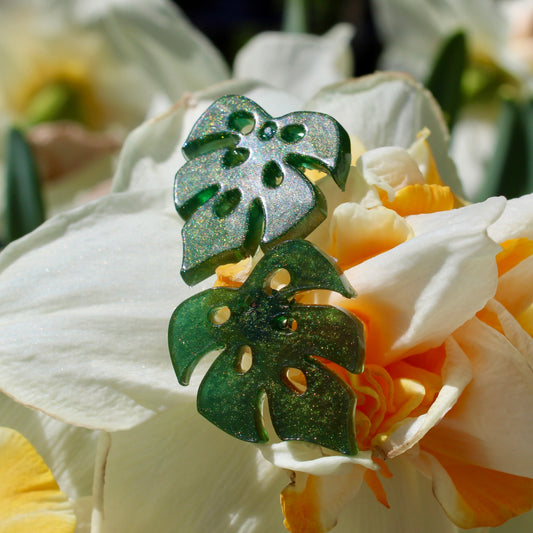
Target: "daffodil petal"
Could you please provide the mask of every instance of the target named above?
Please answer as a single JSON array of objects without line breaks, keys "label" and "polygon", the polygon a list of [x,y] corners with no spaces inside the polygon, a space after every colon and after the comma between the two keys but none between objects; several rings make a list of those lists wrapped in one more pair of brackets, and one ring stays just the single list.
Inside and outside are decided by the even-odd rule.
[{"label": "daffodil petal", "polygon": [[353,466],[346,474],[339,475],[317,476],[299,473],[294,473],[290,484],[282,491],[281,502],[285,519],[285,525],[291,533],[324,533],[331,530],[337,523],[340,512],[357,494],[362,483],[365,469],[360,466]]},{"label": "daffodil petal", "polygon": [[457,533],[457,529],[445,514],[433,495],[431,488],[431,481],[418,472],[406,458],[397,458],[386,462],[393,475],[390,479],[380,478],[391,508],[387,510],[382,504],[378,502],[369,488],[364,484],[354,499],[346,505],[339,517],[338,525],[332,532],[337,533],[386,533],[399,531],[413,533],[425,533],[429,531],[437,533]]},{"label": "daffodil petal", "polygon": [[254,37],[237,53],[234,64],[234,77],[239,78],[249,78],[258,80],[308,99],[322,87],[350,77],[354,68],[349,45],[355,31],[351,25],[344,23],[335,26],[322,36],[307,34],[272,32],[261,33]]},{"label": "daffodil petal", "polygon": [[338,260],[339,267],[344,270],[372,257],[395,247],[412,237],[413,233],[408,223],[393,211],[381,206],[370,209],[366,209],[356,203],[344,203],[337,207],[332,216],[332,242],[324,248]]},{"label": "daffodil petal", "polygon": [[[530,408],[533,396],[533,371],[529,363],[531,359],[531,340],[525,345],[529,352],[527,358],[518,350],[523,345],[517,337],[521,328],[515,323],[516,333],[510,334],[511,322],[503,315],[507,334],[513,339],[514,343],[505,336],[477,318],[472,319],[454,333],[454,337],[470,360],[474,378],[454,407],[438,425],[422,441],[424,446],[458,459],[462,462],[518,476],[533,476],[530,443],[533,438],[533,416]],[[495,304],[492,310],[505,313],[504,309]]]},{"label": "daffodil petal", "polygon": [[91,532],[91,521],[93,506],[93,496],[87,496],[85,497],[79,498],[73,502],[75,515],[77,521],[75,533],[99,533],[96,529]]},{"label": "daffodil petal", "polygon": [[484,0],[473,0],[469,2],[461,2],[461,0],[445,0],[439,3],[419,2],[415,0],[377,0],[374,4],[377,22],[386,47],[380,59],[381,68],[406,71],[414,75],[419,79],[425,79],[429,74],[429,70],[440,45],[443,40],[452,33],[467,27],[475,48],[494,53],[499,45],[505,41],[505,26],[502,22],[502,15],[496,2],[489,11]]},{"label": "daffodil petal", "polygon": [[530,533],[533,529],[533,510],[511,519],[502,525],[497,528],[494,528],[489,531],[492,533]]},{"label": "daffodil petal", "polygon": [[409,154],[407,150],[397,147],[382,147],[367,151],[358,159],[357,166],[359,171],[366,182],[370,184],[378,187],[386,192],[389,200],[392,201],[396,193],[404,187],[414,184],[424,184],[424,178],[416,162]]},{"label": "daffodil petal", "polygon": [[102,533],[114,533],[121,531],[144,533],[151,531],[170,533],[178,530],[190,533],[204,533],[208,531],[222,531],[229,533],[244,533],[283,532],[283,518],[279,502],[279,492],[288,483],[286,474],[263,459],[255,446],[234,439],[206,421],[196,411],[195,397],[186,397],[176,406],[131,430],[110,434],[110,448],[106,458],[103,490]]},{"label": "daffodil petal", "polygon": [[494,154],[497,131],[494,126],[498,116],[491,110],[487,110],[485,106],[470,106],[463,110],[460,116],[460,120],[455,124],[449,151],[458,168],[458,172],[462,183],[466,198],[471,201],[478,201],[483,199],[483,191],[487,175],[487,168]]},{"label": "daffodil petal", "polygon": [[186,95],[164,114],[144,123],[129,135],[122,150],[113,184],[113,192],[122,192],[127,190],[148,189],[167,186],[171,191],[176,172],[185,162],[181,149],[190,131],[199,117],[213,101],[227,94],[245,95],[256,101],[275,117],[301,108],[301,101],[295,96],[289,95],[281,91],[263,86],[259,82],[230,80],[193,94]]},{"label": "daffodil petal", "polygon": [[73,533],[76,526],[76,521],[71,504],[65,494],[61,492],[49,469],[28,440],[12,428],[0,427],[0,530],[4,533],[32,533],[36,531],[44,533]]},{"label": "daffodil petal", "polygon": [[340,455],[333,455],[324,451],[320,446],[302,442],[287,441],[271,444],[266,444],[259,446],[259,450],[267,460],[280,468],[292,471],[312,474],[318,476],[348,474],[355,465],[374,470],[378,468],[372,460],[370,452],[360,451],[356,456]]},{"label": "daffodil petal", "polygon": [[116,56],[119,61],[128,65],[136,74],[146,92],[139,93],[140,86],[130,96],[124,86],[114,82],[112,75],[108,80],[108,91],[114,93],[114,101],[122,108],[124,100],[132,102],[147,94],[153,95],[158,93],[166,96],[169,104],[188,90],[195,90],[228,78],[229,70],[221,54],[186,18],[175,4],[162,0],[135,0],[125,4],[121,2],[93,2],[89,4],[80,0],[55,2],[56,8],[70,15],[70,23],[98,31],[105,37],[109,48]]},{"label": "daffodil petal", "polygon": [[72,499],[82,498],[90,495],[92,491],[93,472],[96,449],[97,433],[92,431],[65,424],[42,413],[17,403],[0,392],[0,419],[4,425],[16,430],[25,436],[32,444],[53,473],[56,480],[64,492]]},{"label": "daffodil petal", "polygon": [[522,261],[516,266],[499,278],[498,289],[496,293],[495,298],[499,301],[515,316],[517,316],[528,308],[533,302],[533,255]]},{"label": "daffodil petal", "polygon": [[180,253],[179,236],[180,222],[167,189],[115,194],[50,220],[33,233],[7,247],[0,256],[0,290],[2,353],[0,360],[0,386],[8,395],[25,404],[35,406],[61,420],[85,427],[112,430],[128,428],[146,419],[177,401],[177,384],[168,353],[167,332],[169,318],[177,304],[185,298],[210,285],[209,280],[191,290],[179,277]]},{"label": "daffodil petal", "polygon": [[387,364],[407,354],[438,346],[456,329],[483,307],[496,290],[497,275],[495,255],[501,248],[486,236],[486,229],[501,213],[505,204],[504,199],[492,199],[486,202],[451,211],[409,217],[408,221],[416,236],[401,245],[347,270],[345,274],[359,296],[349,306],[354,311],[370,312],[379,332],[383,361],[372,361],[381,364]]},{"label": "daffodil petal", "polygon": [[472,371],[468,360],[465,354],[453,339],[449,338],[446,342],[446,359],[442,371],[443,385],[428,412],[413,419],[406,419],[404,423],[390,435],[388,439],[380,446],[386,456],[392,458],[406,452],[422,439],[446,414],[455,404],[472,378]]},{"label": "daffodil petal", "polygon": [[434,493],[448,515],[453,522],[463,528],[490,526],[496,527],[510,519],[530,510],[533,505],[533,479],[492,470],[448,458],[444,455],[435,455],[427,454],[426,461],[430,464]]},{"label": "daffodil petal", "polygon": [[[326,113],[337,119],[344,127],[350,135],[358,137],[368,150],[385,146],[395,146],[408,148],[422,129],[426,127],[431,131],[428,141],[432,149],[441,178],[455,192],[461,195],[461,186],[456,173],[454,164],[448,155],[449,136],[440,109],[429,92],[408,76],[396,73],[380,73],[344,82],[325,88],[306,105],[308,109]],[[344,201],[353,200],[345,197]]]},{"label": "daffodil petal", "polygon": [[499,243],[516,238],[527,238],[533,240],[533,193],[514,199],[508,200],[501,216],[489,227],[488,232],[490,237]]}]

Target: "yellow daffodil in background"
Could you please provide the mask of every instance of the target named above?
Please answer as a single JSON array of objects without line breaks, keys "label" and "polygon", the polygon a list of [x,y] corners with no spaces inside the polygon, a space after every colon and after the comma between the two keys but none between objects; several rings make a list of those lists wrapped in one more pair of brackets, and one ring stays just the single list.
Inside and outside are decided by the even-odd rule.
[{"label": "yellow daffodil in background", "polygon": [[18,432],[10,428],[0,427],[0,530],[6,533],[12,532],[29,533],[37,531],[45,533],[73,533],[76,526],[76,519],[72,507],[64,493],[61,492],[52,474],[33,446]]},{"label": "yellow daffodil in background", "polygon": [[[532,36],[533,4],[528,0],[446,0],[442,2],[418,2],[414,0],[374,0],[373,5],[379,33],[385,43],[380,62],[381,68],[406,71],[432,86],[458,113],[453,125],[451,150],[468,199],[475,200],[483,199],[492,194],[500,193],[510,197],[533,191],[530,156],[531,144],[529,120],[533,85]],[[466,57],[462,56],[460,35],[465,37]],[[439,76],[434,73],[439,65]]]},{"label": "yellow daffodil in background", "polygon": [[[449,533],[461,527],[496,526],[532,508],[533,460],[531,455],[533,382],[531,337],[533,197],[507,201],[502,197],[463,207],[456,174],[447,152],[448,133],[434,100],[418,85],[403,76],[382,74],[329,86],[308,102],[253,82],[227,82],[185,97],[165,114],[144,124],[130,135],[122,151],[111,195],[49,220],[33,233],[9,245],[0,256],[0,332],[4,343],[0,359],[0,388],[17,401],[85,430],[84,440],[92,451],[96,430],[102,431],[95,454],[91,500],[93,533],[162,531],[258,533],[285,531],[283,520],[293,533],[327,531],[368,533],[397,531]],[[337,455],[314,445],[298,442],[278,442],[257,446],[238,441],[211,425],[197,413],[195,393],[209,362],[202,362],[187,388],[178,386],[167,350],[168,319],[178,303],[214,283],[210,279],[190,289],[179,278],[181,222],[172,203],[173,176],[184,160],[179,150],[193,123],[214,99],[226,94],[246,94],[275,116],[303,108],[336,116],[351,136],[354,158],[345,193],[335,189],[329,177],[317,181],[328,201],[328,218],[309,238],[334,257],[359,296],[353,300],[329,299],[360,317],[367,330],[366,372],[358,376],[340,374],[358,395],[356,423],[360,453],[354,457]],[[54,460],[72,456],[72,441],[54,446]],[[219,270],[221,284],[233,279],[243,266]],[[529,514],[508,522],[528,527]],[[58,483],[71,499],[88,494],[74,494]]]},{"label": "yellow daffodil in background", "polygon": [[0,160],[5,160],[6,129],[13,125],[22,128],[33,149],[41,178],[45,183],[45,203],[48,216],[106,191],[105,186],[94,188],[112,176],[112,156],[117,153],[126,134],[150,115],[164,110],[188,90],[195,90],[228,77],[228,70],[221,56],[199,32],[195,30],[169,0],[155,0],[124,2],[117,0],[99,0],[92,2],[77,0],[25,0],[2,2],[0,11]]}]

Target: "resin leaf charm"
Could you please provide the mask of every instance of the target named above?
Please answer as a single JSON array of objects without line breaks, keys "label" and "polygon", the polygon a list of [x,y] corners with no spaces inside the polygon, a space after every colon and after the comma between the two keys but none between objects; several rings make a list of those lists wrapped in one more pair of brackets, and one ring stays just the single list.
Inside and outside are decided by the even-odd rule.
[{"label": "resin leaf charm", "polygon": [[273,118],[257,104],[244,96],[225,96],[213,103],[195,124],[182,150],[189,161],[176,173],[174,192],[176,209],[186,222],[182,231],[184,252],[181,273],[186,283],[192,285],[213,274],[216,266],[238,261],[255,253],[259,245],[265,250],[284,240],[306,236],[322,222],[327,212],[326,201],[320,190],[304,174],[303,169],[319,169],[331,175],[340,188],[344,188],[350,165],[350,142],[347,134],[337,121],[328,115],[312,112],[294,112],[278,118]]},{"label": "resin leaf charm", "polygon": [[[271,250],[260,260],[244,284],[239,288],[218,287],[198,293],[178,306],[171,319],[169,330],[170,353],[179,382],[187,386],[193,369],[204,355],[215,350],[222,350],[204,377],[198,392],[197,403],[199,412],[218,427],[239,439],[252,442],[268,441],[262,414],[263,402],[266,395],[274,429],[281,440],[301,440],[311,442],[347,454],[357,454],[355,435],[355,394],[342,379],[323,364],[323,360],[328,360],[355,373],[362,372],[364,361],[364,331],[360,321],[344,310],[331,306],[298,304],[294,298],[298,293],[313,289],[323,289],[337,292],[346,297],[354,296],[353,290],[343,279],[325,254],[307,241],[295,240],[282,243]],[[285,274],[287,284],[281,287],[276,280]]]}]

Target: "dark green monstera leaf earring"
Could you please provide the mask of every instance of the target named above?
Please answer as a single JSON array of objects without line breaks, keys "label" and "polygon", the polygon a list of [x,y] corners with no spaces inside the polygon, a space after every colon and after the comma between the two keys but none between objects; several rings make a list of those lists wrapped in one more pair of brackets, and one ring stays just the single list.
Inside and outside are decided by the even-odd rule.
[{"label": "dark green monstera leaf earring", "polygon": [[[200,413],[224,431],[242,440],[253,442],[264,442],[268,439],[263,422],[262,407],[266,395],[274,429],[281,440],[300,440],[315,443],[346,454],[357,454],[355,434],[355,393],[341,378],[323,364],[324,359],[333,362],[352,372],[362,372],[364,359],[364,335],[362,323],[346,311],[332,306],[303,305],[296,302],[295,296],[303,291],[321,289],[338,292],[346,297],[354,296],[353,290],[339,273],[328,257],[312,244],[300,239],[281,243],[266,253],[240,288],[217,287],[196,294],[177,307],[170,321],[169,342],[171,357],[179,382],[187,386],[193,370],[203,355],[216,350],[222,350],[206,374],[198,390],[197,405]],[[277,286],[272,282],[281,270],[286,276],[286,286]]]},{"label": "dark green monstera leaf earring", "polygon": [[218,265],[235,262],[254,254],[259,246],[265,251],[283,240],[305,237],[323,221],[327,212],[326,202],[319,188],[306,178],[303,169],[318,169],[331,175],[340,188],[344,188],[350,165],[350,142],[347,134],[340,124],[330,116],[312,112],[296,112],[277,118],[271,116],[257,104],[244,96],[224,96],[212,104],[196,123],[186,141],[183,150],[188,160],[176,173],[174,193],[176,209],[186,222],[182,230],[183,250],[182,278],[191,286],[212,274]]}]

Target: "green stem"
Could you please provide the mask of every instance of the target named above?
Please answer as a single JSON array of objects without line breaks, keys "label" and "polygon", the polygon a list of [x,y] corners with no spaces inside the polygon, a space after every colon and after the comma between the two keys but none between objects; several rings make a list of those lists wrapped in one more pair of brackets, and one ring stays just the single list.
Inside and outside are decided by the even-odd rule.
[{"label": "green stem", "polygon": [[307,0],[285,0],[284,5],[282,23],[282,32],[299,33],[306,33],[308,29],[306,7]]}]

